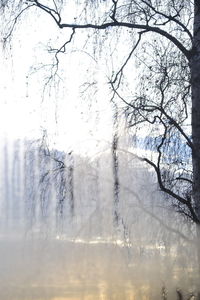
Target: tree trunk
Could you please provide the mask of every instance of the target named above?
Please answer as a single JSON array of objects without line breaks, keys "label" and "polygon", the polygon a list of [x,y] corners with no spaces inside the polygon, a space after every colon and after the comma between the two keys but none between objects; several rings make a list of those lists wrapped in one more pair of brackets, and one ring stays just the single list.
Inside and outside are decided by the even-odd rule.
[{"label": "tree trunk", "polygon": [[192,55],[190,64],[191,68],[191,75],[192,97],[192,136],[194,148],[192,155],[193,163],[193,201],[194,199],[196,213],[200,221],[200,3],[195,2],[195,6],[194,29],[194,33],[193,44]]},{"label": "tree trunk", "polygon": [[[198,218],[200,221],[200,4],[199,0],[196,0],[194,6],[194,20],[193,45],[191,59],[190,63],[191,71],[191,77],[192,99],[192,136],[193,144],[194,148],[192,153],[193,175],[193,199],[195,207],[195,211]],[[200,273],[200,224],[197,224],[197,254],[199,269]]]}]

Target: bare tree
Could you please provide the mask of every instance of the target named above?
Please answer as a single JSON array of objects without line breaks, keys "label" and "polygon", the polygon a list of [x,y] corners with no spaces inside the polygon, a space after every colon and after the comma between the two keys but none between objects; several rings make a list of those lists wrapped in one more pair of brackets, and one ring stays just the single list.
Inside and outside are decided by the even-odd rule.
[{"label": "bare tree", "polygon": [[[89,0],[79,3],[76,15],[68,21],[65,17],[66,11],[72,7],[69,2],[65,4],[62,0],[52,0],[47,5],[45,1],[30,0],[22,1],[14,5],[12,1],[5,1],[0,5],[3,11],[10,6],[10,11],[17,7],[19,11],[10,24],[8,32],[4,37],[4,42],[8,41],[12,34],[16,24],[22,14],[29,10],[39,10],[49,16],[61,30],[71,30],[70,36],[64,44],[55,49],[51,49],[55,56],[54,71],[58,71],[59,55],[66,51],[66,48],[75,36],[78,30],[85,30],[96,33],[97,37],[99,31],[106,31],[108,39],[111,35],[118,35],[119,46],[121,37],[126,35],[129,52],[121,66],[110,78],[109,83],[112,88],[112,100],[123,102],[129,126],[133,128],[144,128],[148,129],[148,135],[142,142],[145,146],[146,152],[151,154],[140,158],[155,171],[159,187],[172,202],[176,210],[197,225],[197,231],[198,241],[200,237],[200,122],[200,111],[199,107],[200,95],[200,2],[196,0],[192,1],[184,0],[129,0],[95,1]],[[138,69],[138,87],[135,93],[131,89],[130,75],[126,70],[131,63],[135,63]],[[136,141],[141,144],[141,137]],[[124,83],[128,84],[124,90]],[[200,262],[200,248],[198,250]]]}]

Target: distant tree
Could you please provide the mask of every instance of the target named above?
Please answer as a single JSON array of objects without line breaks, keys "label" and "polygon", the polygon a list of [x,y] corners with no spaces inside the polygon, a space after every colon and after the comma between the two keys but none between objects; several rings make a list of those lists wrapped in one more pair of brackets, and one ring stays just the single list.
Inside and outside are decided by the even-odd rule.
[{"label": "distant tree", "polygon": [[[112,75],[109,81],[113,91],[112,100],[121,100],[125,105],[125,110],[129,126],[139,129],[144,128],[148,133],[144,140],[148,154],[140,158],[154,169],[160,188],[173,203],[175,209],[196,224],[198,241],[200,240],[200,41],[200,2],[196,0],[115,0],[109,1],[93,0],[77,1],[77,14],[70,18],[70,23],[65,17],[66,11],[68,15],[74,1],[53,0],[48,2],[44,1],[31,0],[21,1],[15,4],[11,1],[1,1],[2,12],[10,9],[13,15],[15,9],[15,16],[4,38],[4,43],[9,39],[18,20],[24,12],[30,9],[37,9],[49,16],[61,30],[68,29],[72,30],[70,37],[62,46],[53,50],[55,57],[55,71],[59,64],[59,55],[66,51],[66,47],[72,40],[78,30],[95,31],[98,40],[98,31],[105,31],[108,39],[115,34],[118,38],[118,50],[114,53],[121,51],[120,41],[125,35],[129,53],[119,69]],[[130,72],[125,72],[131,63],[136,63],[138,75],[136,91],[131,91]],[[198,251],[200,262],[200,247]],[[16,6],[19,10],[16,15]],[[141,143],[141,138],[136,141]]]}]

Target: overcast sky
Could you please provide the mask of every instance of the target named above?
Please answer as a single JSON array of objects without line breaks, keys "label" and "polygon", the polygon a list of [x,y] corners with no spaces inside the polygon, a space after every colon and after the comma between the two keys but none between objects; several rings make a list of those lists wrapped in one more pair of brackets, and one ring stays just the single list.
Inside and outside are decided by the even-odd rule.
[{"label": "overcast sky", "polygon": [[71,31],[66,31],[64,38],[51,20],[45,17],[42,19],[38,19],[36,23],[34,18],[23,21],[17,28],[12,39],[11,48],[9,44],[5,50],[1,49],[0,61],[1,65],[0,75],[2,83],[0,87],[1,98],[0,107],[0,116],[1,136],[9,139],[24,138],[22,137],[34,138],[42,136],[42,130],[47,130],[50,142],[53,147],[66,150],[73,148],[77,151],[95,151],[99,144],[99,140],[104,140],[109,141],[112,134],[112,118],[111,105],[109,101],[109,88],[106,84],[106,79],[105,69],[100,67],[101,63],[96,61],[94,57],[87,51],[89,46],[87,44],[87,49],[82,47],[85,42],[87,34],[76,34],[74,41],[69,47],[66,54],[60,56],[59,76],[46,85],[48,78],[51,74],[51,66],[53,54],[48,53],[47,47],[60,47],[64,41],[70,37]]}]

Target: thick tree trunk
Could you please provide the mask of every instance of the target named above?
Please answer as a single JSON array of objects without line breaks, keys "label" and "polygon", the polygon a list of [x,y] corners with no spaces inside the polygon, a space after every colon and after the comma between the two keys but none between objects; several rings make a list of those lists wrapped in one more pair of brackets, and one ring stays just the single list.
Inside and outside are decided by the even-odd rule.
[{"label": "thick tree trunk", "polygon": [[[191,59],[190,63],[191,71],[191,77],[192,99],[192,137],[194,149],[192,154],[193,166],[193,199],[195,207],[195,211],[198,218],[200,221],[200,4],[199,0],[196,0],[194,6],[194,29],[193,46]],[[200,224],[197,224],[197,255],[199,267],[199,273],[200,271]]]}]

